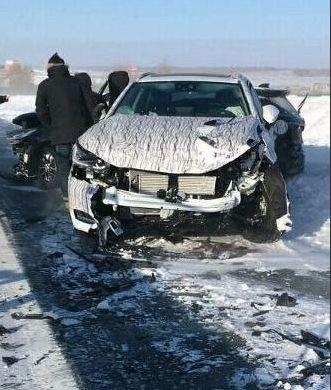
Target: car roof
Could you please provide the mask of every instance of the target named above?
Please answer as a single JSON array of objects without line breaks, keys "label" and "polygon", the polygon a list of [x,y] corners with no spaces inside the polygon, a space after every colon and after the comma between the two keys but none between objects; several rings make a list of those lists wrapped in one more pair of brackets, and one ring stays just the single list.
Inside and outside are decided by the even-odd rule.
[{"label": "car roof", "polygon": [[197,81],[221,83],[231,83],[236,84],[240,82],[243,77],[239,75],[220,75],[214,74],[192,73],[177,73],[167,74],[147,73],[149,74],[144,74],[136,81],[140,83],[151,82],[179,81]]}]

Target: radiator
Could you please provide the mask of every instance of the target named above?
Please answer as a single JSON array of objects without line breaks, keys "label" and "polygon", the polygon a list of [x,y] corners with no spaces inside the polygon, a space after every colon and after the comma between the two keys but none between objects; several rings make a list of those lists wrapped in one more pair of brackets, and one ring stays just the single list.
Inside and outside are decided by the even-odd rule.
[{"label": "radiator", "polygon": [[216,176],[178,176],[178,189],[179,191],[189,195],[215,195],[216,180]]},{"label": "radiator", "polygon": [[[130,174],[130,190],[137,191],[145,194],[156,195],[159,190],[168,190],[170,181],[168,175],[164,174],[157,174],[145,172],[131,171]],[[216,180],[216,176],[178,176],[177,180],[178,184],[178,191],[188,195],[201,196],[211,196],[215,195]]]}]

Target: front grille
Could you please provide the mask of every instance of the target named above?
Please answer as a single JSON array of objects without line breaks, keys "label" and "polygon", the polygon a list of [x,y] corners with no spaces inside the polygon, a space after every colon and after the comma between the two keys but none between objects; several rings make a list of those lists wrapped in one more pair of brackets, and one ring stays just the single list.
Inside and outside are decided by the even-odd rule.
[{"label": "front grille", "polygon": [[155,174],[143,173],[139,175],[139,191],[140,193],[149,194],[156,194],[160,190],[168,190],[169,184],[169,176],[167,175],[161,175]]},{"label": "front grille", "polygon": [[215,195],[216,180],[216,176],[178,176],[178,189],[179,191],[189,195]]},{"label": "front grille", "polygon": [[214,196],[216,192],[216,176],[172,176],[170,180],[169,175],[161,174],[156,174],[147,172],[131,171],[130,174],[130,190],[133,191],[145,194],[156,195],[159,190],[167,190],[171,187],[177,187],[179,192],[181,192],[191,196]]}]

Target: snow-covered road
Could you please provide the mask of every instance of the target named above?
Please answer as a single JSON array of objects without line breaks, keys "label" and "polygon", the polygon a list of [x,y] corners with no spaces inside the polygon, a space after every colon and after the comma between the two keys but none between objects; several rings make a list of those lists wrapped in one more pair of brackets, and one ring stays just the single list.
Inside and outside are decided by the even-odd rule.
[{"label": "snow-covered road", "polygon": [[[283,389],[288,377],[294,377],[304,361],[317,359],[316,355],[309,350],[282,339],[269,330],[276,329],[288,334],[298,335],[301,329],[311,330],[328,335],[329,324],[330,172],[330,96],[309,97],[302,113],[306,121],[305,139],[306,169],[304,173],[288,181],[294,230],[277,243],[258,245],[245,240],[239,235],[212,237],[202,240],[198,237],[168,238],[159,234],[152,234],[128,240],[122,248],[114,248],[107,259],[95,253],[89,244],[72,235],[70,222],[63,211],[56,210],[49,216],[41,211],[41,221],[28,225],[24,240],[38,239],[41,256],[35,259],[34,267],[44,269],[46,279],[62,289],[64,307],[74,306],[76,320],[66,333],[65,346],[71,350],[66,354],[88,389],[108,389],[107,377],[112,384],[112,388],[134,388],[142,383],[149,389],[177,388],[208,389],[242,389],[247,383],[256,388],[275,388],[275,379],[285,378],[279,386]],[[34,98],[29,96],[12,97],[10,104],[0,106],[0,118],[8,122],[17,114],[33,110]],[[292,388],[298,390],[304,388],[323,389],[328,387],[329,379],[319,375],[313,375]],[[104,349],[105,339],[112,354],[107,356],[109,366],[104,366],[97,352],[87,345],[85,350],[75,342],[78,338],[81,344],[93,340],[96,348]],[[17,193],[27,193],[26,189],[3,182],[1,189],[12,208]],[[297,305],[292,307],[276,306],[277,296],[286,291],[297,300]],[[73,254],[65,245],[78,249],[86,254],[86,258]],[[32,212],[21,206],[19,212],[29,220]],[[46,196],[40,194],[41,203],[52,210]],[[298,104],[301,98],[292,95],[293,104]],[[0,164],[5,165],[7,160],[3,153]],[[126,337],[118,328],[124,327]],[[91,332],[89,339],[83,331]],[[139,371],[144,364],[144,375]],[[101,332],[99,339],[95,329]]]}]

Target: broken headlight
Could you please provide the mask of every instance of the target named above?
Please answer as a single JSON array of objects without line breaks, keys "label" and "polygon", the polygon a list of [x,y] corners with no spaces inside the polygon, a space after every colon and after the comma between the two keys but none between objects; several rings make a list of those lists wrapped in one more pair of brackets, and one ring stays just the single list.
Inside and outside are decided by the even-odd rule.
[{"label": "broken headlight", "polygon": [[237,161],[240,167],[241,172],[248,172],[255,171],[259,166],[263,158],[264,153],[265,149],[265,145],[262,143],[260,143],[254,146],[240,157]]},{"label": "broken headlight", "polygon": [[229,164],[228,171],[228,172],[233,174],[233,177],[238,176],[236,177],[241,177],[244,172],[250,172],[253,168],[257,160],[258,155],[258,151],[256,147],[250,149],[233,162]]},{"label": "broken headlight", "polygon": [[238,159],[240,160],[238,161],[242,172],[252,171],[251,170],[257,158],[257,155],[256,150],[252,149],[251,149]]},{"label": "broken headlight", "polygon": [[81,146],[77,143],[74,146],[73,150],[72,159],[74,165],[84,168],[92,170],[96,172],[100,172],[104,171],[107,167],[107,164],[101,159],[92,153],[86,150]]}]

